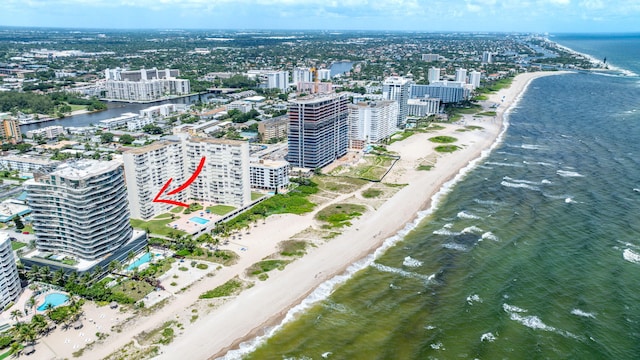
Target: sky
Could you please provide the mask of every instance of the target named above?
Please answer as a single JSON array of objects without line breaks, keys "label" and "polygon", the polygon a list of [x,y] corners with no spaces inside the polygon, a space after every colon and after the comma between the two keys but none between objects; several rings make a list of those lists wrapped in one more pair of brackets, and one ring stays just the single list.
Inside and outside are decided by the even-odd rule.
[{"label": "sky", "polygon": [[271,29],[444,31],[553,32],[640,32],[640,0],[0,0],[0,26],[142,29]]}]

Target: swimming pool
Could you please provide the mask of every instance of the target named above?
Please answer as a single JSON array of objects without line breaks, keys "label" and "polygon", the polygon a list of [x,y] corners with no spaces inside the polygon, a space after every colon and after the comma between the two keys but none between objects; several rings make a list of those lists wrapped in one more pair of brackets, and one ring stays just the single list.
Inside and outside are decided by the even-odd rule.
[{"label": "swimming pool", "polygon": [[196,217],[191,217],[190,220],[199,224],[203,225],[209,222],[209,221],[210,220],[199,217],[195,216]]},{"label": "swimming pool", "polygon": [[127,270],[131,271],[137,268],[143,264],[150,262],[151,258],[151,253],[148,252],[135,261],[127,267]]},{"label": "swimming pool", "polygon": [[67,301],[69,297],[67,295],[59,293],[51,293],[45,296],[45,302],[36,309],[39,311],[43,311],[47,310],[49,303],[53,307],[59,306]]}]

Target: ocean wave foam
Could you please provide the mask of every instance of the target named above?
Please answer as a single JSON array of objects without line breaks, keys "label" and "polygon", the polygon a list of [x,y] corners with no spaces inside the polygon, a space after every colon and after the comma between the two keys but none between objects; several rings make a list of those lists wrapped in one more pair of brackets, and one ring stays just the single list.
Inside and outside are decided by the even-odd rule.
[{"label": "ocean wave foam", "polygon": [[419,267],[423,265],[423,262],[416,259],[412,258],[409,256],[408,256],[404,258],[403,265],[409,267]]},{"label": "ocean wave foam", "polygon": [[504,179],[503,180],[513,183],[522,183],[532,185],[537,185],[542,183],[543,182],[529,181],[531,180],[515,179],[511,178],[511,177],[506,176],[502,178]]},{"label": "ocean wave foam", "polygon": [[428,276],[413,272],[410,272],[405,270],[384,265],[374,262],[370,266],[380,271],[397,274],[407,278],[412,278],[421,280],[425,282],[426,284],[431,283],[434,278],[432,275],[428,275]]},{"label": "ocean wave foam", "polygon": [[539,150],[544,148],[544,147],[540,145],[527,144],[523,144],[522,143],[521,148],[531,150]]},{"label": "ocean wave foam", "polygon": [[481,303],[484,301],[476,294],[474,294],[467,297],[466,300],[469,305],[473,305],[474,302]]},{"label": "ocean wave foam", "polygon": [[488,342],[494,342],[496,339],[495,335],[494,335],[490,332],[488,333],[482,334],[481,338],[479,339],[483,342],[487,341]]},{"label": "ocean wave foam", "polygon": [[477,199],[477,198],[473,201],[479,204],[486,205],[496,205],[500,204],[496,201],[492,200],[485,200]]},{"label": "ocean wave foam", "polygon": [[480,228],[475,226],[471,226],[466,228],[461,231],[461,234],[472,233],[482,233],[485,231]]},{"label": "ocean wave foam", "polygon": [[430,344],[431,348],[435,350],[445,350],[442,343],[440,342],[438,343],[436,343]]},{"label": "ocean wave foam", "polygon": [[561,170],[557,170],[556,173],[561,176],[564,177],[583,177],[585,176],[577,172],[571,171]]},{"label": "ocean wave foam", "polygon": [[552,182],[548,180],[544,179],[541,181],[541,184],[552,184]]},{"label": "ocean wave foam", "polygon": [[499,239],[496,235],[491,232],[486,232],[482,234],[481,238],[482,240],[486,240],[499,241]]},{"label": "ocean wave foam", "polygon": [[444,228],[443,228],[433,232],[433,234],[439,235],[452,236],[457,236],[461,234],[458,232],[454,232]]},{"label": "ocean wave foam", "polygon": [[431,325],[426,325],[424,328],[427,330],[432,330],[436,329],[436,327]]},{"label": "ocean wave foam", "polygon": [[532,329],[536,329],[556,333],[566,337],[574,338],[575,340],[580,338],[570,332],[558,329],[552,326],[546,324],[538,317],[534,315],[522,315],[523,313],[527,313],[528,311],[519,307],[511,305],[504,303],[503,308],[509,315],[511,320],[516,321],[523,325]]},{"label": "ocean wave foam", "polygon": [[508,167],[523,167],[521,164],[513,163],[493,162],[486,162],[485,165],[490,165]]},{"label": "ocean wave foam", "polygon": [[573,309],[571,312],[571,314],[578,316],[590,318],[595,318],[595,314],[583,311],[579,309]]},{"label": "ocean wave foam", "polygon": [[570,197],[568,197],[565,199],[565,203],[575,203],[577,202]]},{"label": "ocean wave foam", "polygon": [[531,185],[523,183],[513,183],[505,181],[502,181],[501,184],[502,186],[514,188],[521,188],[528,189],[534,191],[541,191],[539,190],[541,189],[536,186]]},{"label": "ocean wave foam", "polygon": [[627,261],[634,263],[640,263],[640,254],[637,253],[632,250],[627,248],[623,252],[623,258]]},{"label": "ocean wave foam", "polygon": [[465,252],[469,250],[468,248],[463,245],[455,243],[446,243],[441,246],[444,248],[452,250],[464,251]]},{"label": "ocean wave foam", "polygon": [[464,219],[482,219],[479,216],[468,213],[464,211],[462,211],[457,214],[458,219],[459,218]]}]

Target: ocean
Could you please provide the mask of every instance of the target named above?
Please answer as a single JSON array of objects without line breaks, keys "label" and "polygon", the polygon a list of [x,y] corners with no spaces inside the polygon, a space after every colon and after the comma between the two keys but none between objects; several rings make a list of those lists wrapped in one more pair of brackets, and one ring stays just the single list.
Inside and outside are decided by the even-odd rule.
[{"label": "ocean", "polygon": [[331,291],[313,293],[293,321],[288,321],[264,342],[244,344],[243,349],[228,356],[257,359],[637,359],[640,352],[640,160],[640,79],[635,76],[640,70],[640,35],[610,36],[556,35],[551,40],[601,60],[606,56],[610,65],[620,71],[602,74],[578,73],[535,79],[508,115],[509,126],[500,144],[455,184],[449,184],[439,195],[435,209],[418,214],[421,219],[397,235],[385,251],[353,267],[347,275],[330,281],[339,284]]}]

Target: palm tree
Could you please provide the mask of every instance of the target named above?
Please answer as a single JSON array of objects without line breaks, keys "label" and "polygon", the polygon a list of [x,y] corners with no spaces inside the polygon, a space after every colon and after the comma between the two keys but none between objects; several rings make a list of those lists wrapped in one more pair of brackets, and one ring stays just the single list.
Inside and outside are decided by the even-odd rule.
[{"label": "palm tree", "polygon": [[19,319],[19,318],[23,316],[22,312],[19,310],[14,310],[10,312],[11,319],[13,319],[18,324],[20,324]]},{"label": "palm tree", "polygon": [[27,309],[32,308],[34,308],[36,304],[36,300],[35,296],[31,296],[25,303],[25,314],[27,314]]},{"label": "palm tree", "polygon": [[54,272],[52,278],[52,283],[59,286],[63,285],[64,281],[64,276],[65,274],[64,269],[60,268]]},{"label": "palm tree", "polygon": [[50,268],[48,266],[44,266],[39,269],[39,275],[41,276],[41,280],[45,282],[49,282],[50,278],[51,272]]}]

